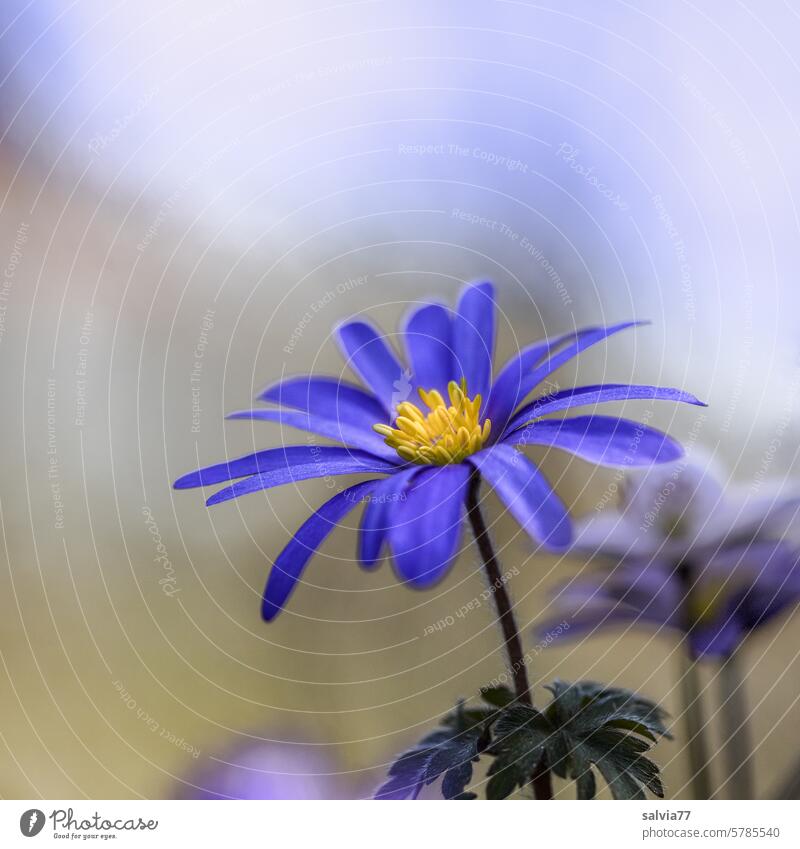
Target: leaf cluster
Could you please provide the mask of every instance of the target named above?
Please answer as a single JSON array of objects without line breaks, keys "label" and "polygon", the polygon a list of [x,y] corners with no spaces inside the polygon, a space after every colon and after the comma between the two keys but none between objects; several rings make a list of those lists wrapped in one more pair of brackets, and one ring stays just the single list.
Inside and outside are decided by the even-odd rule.
[{"label": "leaf cluster", "polygon": [[535,771],[549,768],[559,778],[575,781],[578,799],[595,798],[598,774],[607,783],[615,799],[645,799],[645,790],[663,799],[664,793],[658,767],[646,755],[659,737],[669,737],[664,711],[651,701],[631,691],[587,681],[570,684],[558,680],[547,687],[553,697],[543,711],[521,702],[505,687],[484,688],[480,694],[487,707],[468,708],[462,703],[442,720],[442,725],[411,749],[399,756],[390,768],[388,779],[376,794],[376,799],[416,799],[423,787],[440,779],[442,794],[447,799],[476,799],[476,794],[466,790],[472,780],[474,763],[483,757],[491,759],[484,793],[488,799],[503,799],[528,786]]}]

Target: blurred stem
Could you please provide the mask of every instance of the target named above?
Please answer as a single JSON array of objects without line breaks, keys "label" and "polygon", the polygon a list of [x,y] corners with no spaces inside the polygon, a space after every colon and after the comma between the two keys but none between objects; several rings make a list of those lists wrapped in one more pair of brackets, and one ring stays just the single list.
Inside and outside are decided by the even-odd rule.
[{"label": "blurred stem", "polygon": [[712,794],[709,766],[708,748],[705,732],[705,721],[701,698],[701,692],[697,662],[690,654],[688,649],[680,652],[683,662],[681,681],[683,704],[683,712],[690,765],[692,790],[694,799],[699,800],[710,799]]},{"label": "blurred stem", "polygon": [[753,799],[752,750],[749,729],[747,702],[738,654],[735,650],[722,664],[719,671],[720,705],[723,739],[723,754],[727,777],[727,796],[732,799]]},{"label": "blurred stem", "polygon": [[683,662],[680,679],[683,702],[683,711],[691,775],[691,784],[694,798],[698,800],[706,800],[711,798],[712,792],[708,748],[705,729],[706,725],[702,701],[698,664],[691,647],[691,632],[694,624],[691,611],[691,597],[694,589],[695,571],[693,564],[684,561],[678,564],[675,574],[682,587],[682,600],[685,630],[687,635],[685,639],[685,651],[679,652]]},{"label": "blurred stem", "polygon": [[[489,582],[504,640],[504,645],[513,679],[516,697],[519,702],[532,706],[532,700],[520,635],[513,612],[513,608],[488,532],[479,504],[480,475],[476,470],[471,477],[467,501],[468,516]],[[547,762],[541,761],[531,779],[535,796],[540,799],[549,799],[553,797],[551,774]]]},{"label": "blurred stem", "polygon": [[766,798],[785,800],[800,800],[800,761],[797,761],[790,770],[780,786],[771,794]]}]

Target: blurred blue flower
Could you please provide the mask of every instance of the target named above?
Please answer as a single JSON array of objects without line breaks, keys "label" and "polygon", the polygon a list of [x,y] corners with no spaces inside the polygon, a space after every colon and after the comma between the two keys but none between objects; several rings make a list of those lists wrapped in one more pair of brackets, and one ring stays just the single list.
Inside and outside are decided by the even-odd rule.
[{"label": "blurred blue flower", "polygon": [[270,799],[309,800],[354,797],[353,790],[347,780],[337,773],[335,763],[320,753],[320,748],[308,744],[250,741],[245,744],[232,747],[219,758],[213,758],[184,779],[176,793],[180,799],[230,799],[263,800]]},{"label": "blurred blue flower", "polygon": [[760,493],[734,487],[725,493],[719,472],[709,469],[707,462],[681,462],[627,477],[619,511],[605,510],[577,524],[574,550],[615,560],[617,567],[576,578],[560,587],[555,594],[558,622],[569,621],[569,628],[554,629],[548,622],[540,626],[541,633],[552,633],[556,639],[581,636],[603,627],[636,624],[655,630],[665,627],[685,633],[692,657],[728,658],[749,633],[800,601],[800,569],[796,547],[786,535],[787,525],[800,505],[798,494]]},{"label": "blurred blue flower", "polygon": [[[564,549],[571,542],[571,523],[566,509],[536,467],[517,451],[517,446],[545,444],[598,464],[644,466],[672,461],[682,456],[681,446],[661,432],[627,419],[592,415],[555,420],[542,417],[576,407],[629,399],[655,399],[702,404],[689,393],[646,385],[603,384],[556,391],[525,404],[526,398],[562,365],[587,348],[639,322],[588,328],[526,346],[491,378],[496,319],[493,285],[484,283],[464,287],[455,311],[435,302],[416,307],[406,318],[402,333],[408,367],[404,365],[374,327],[359,318],[340,325],[336,335],[343,355],[367,389],[329,377],[304,376],[288,379],[266,389],[259,399],[279,406],[233,413],[230,418],[279,422],[345,443],[346,447],[309,445],[274,448],[195,471],[176,480],[175,488],[206,486],[241,478],[208,498],[209,505],[298,480],[356,474],[383,475],[340,491],[308,519],[276,560],[265,589],[261,614],[269,621],[279,613],[312,555],[337,523],[360,501],[366,504],[360,530],[360,561],[368,569],[376,564],[387,541],[400,579],[417,588],[428,587],[444,576],[456,555],[469,486],[475,475],[485,478],[526,532],[550,549]],[[427,410],[407,399],[415,389]]]}]

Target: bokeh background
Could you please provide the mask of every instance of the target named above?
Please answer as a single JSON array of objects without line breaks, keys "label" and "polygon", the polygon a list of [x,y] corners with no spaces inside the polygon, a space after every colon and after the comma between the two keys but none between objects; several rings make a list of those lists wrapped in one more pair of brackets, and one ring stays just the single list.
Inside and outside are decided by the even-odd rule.
[{"label": "bokeh background", "polygon": [[[463,280],[494,279],[501,309],[498,360],[540,336],[588,323],[650,318],[653,325],[592,349],[557,380],[650,382],[683,387],[710,402],[708,411],[652,406],[653,423],[721,458],[735,482],[798,477],[798,186],[800,13],[791,2],[521,2],[339,2],[5,0],[0,8],[0,354],[3,380],[0,582],[0,796],[94,798],[270,794],[346,797],[369,795],[395,752],[415,741],[440,715],[502,670],[498,633],[486,604],[431,635],[424,631],[479,596],[485,586],[469,545],[444,583],[422,595],[396,584],[389,566],[365,575],[352,560],[357,514],[324,545],[287,611],[271,626],[259,619],[259,597],[272,559],[309,510],[329,497],[325,482],[312,481],[205,509],[200,492],[172,492],[171,480],[197,466],[303,436],[270,425],[222,420],[281,374],[342,371],[330,329],[341,318],[363,311],[391,332],[409,304],[429,295],[452,300]],[[796,755],[800,622],[785,616],[754,637],[745,648],[759,794],[773,795]],[[593,678],[638,689],[678,713],[676,636],[608,633],[536,654],[534,680]],[[548,613],[548,589],[583,564],[539,555],[495,503],[491,517],[529,645],[533,623]],[[576,513],[589,511],[615,475],[550,452],[543,467]],[[687,796],[688,767],[680,738],[656,749],[670,797]],[[703,673],[714,739],[715,670]],[[648,402],[635,402],[625,413],[648,416]]]}]

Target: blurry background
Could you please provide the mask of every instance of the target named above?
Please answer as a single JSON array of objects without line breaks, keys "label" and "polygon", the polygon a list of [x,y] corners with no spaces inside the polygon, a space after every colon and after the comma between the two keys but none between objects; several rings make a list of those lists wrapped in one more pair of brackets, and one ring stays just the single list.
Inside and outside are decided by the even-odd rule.
[{"label": "blurry background", "polygon": [[[465,2],[210,2],[5,0],[0,8],[0,266],[0,354],[3,366],[0,634],[0,794],[6,797],[142,797],[287,794],[367,796],[395,752],[415,741],[450,705],[502,671],[498,634],[486,605],[427,637],[424,630],[481,594],[484,586],[470,547],[442,585],[422,595],[397,585],[388,566],[367,576],[351,560],[356,535],[345,527],[331,537],[284,614],[271,626],[259,621],[259,599],[269,564],[308,511],[329,497],[323,483],[311,481],[206,510],[200,492],[172,492],[171,480],[201,464],[306,436],[222,419],[281,374],[341,371],[329,329],[341,318],[364,310],[390,332],[409,303],[429,295],[451,300],[464,280],[491,277],[499,287],[501,358],[540,336],[585,324],[649,317],[654,324],[593,349],[558,381],[631,380],[680,386],[711,402],[710,410],[655,408],[652,421],[722,457],[736,480],[794,477],[798,439],[798,182],[800,14],[787,2]],[[746,648],[762,796],[790,764],[799,720],[797,648],[800,624],[782,618]],[[676,711],[674,637],[608,634],[536,655],[534,679],[591,677],[636,688]],[[529,626],[546,612],[547,589],[581,564],[530,556],[530,544],[498,510],[493,518],[522,622]],[[576,512],[590,510],[615,473],[549,455],[544,468]],[[669,797],[685,795],[686,765],[680,741],[657,746]],[[646,416],[646,401],[625,411]]]}]

